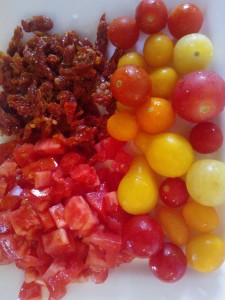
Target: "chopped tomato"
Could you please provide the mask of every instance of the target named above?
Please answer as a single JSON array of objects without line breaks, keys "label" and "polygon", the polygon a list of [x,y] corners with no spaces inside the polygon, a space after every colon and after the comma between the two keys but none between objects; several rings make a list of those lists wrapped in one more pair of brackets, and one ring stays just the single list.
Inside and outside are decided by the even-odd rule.
[{"label": "chopped tomato", "polygon": [[52,180],[52,172],[48,170],[44,171],[39,171],[34,173],[34,185],[36,189],[43,188],[51,186]]},{"label": "chopped tomato", "polygon": [[16,145],[18,146],[14,149],[13,156],[13,157],[16,163],[21,167],[23,167],[37,160],[37,155],[34,151],[34,145],[30,143],[25,143],[21,145]]},{"label": "chopped tomato", "polygon": [[11,157],[14,149],[17,143],[16,141],[9,141],[11,142],[1,143],[0,146],[0,164],[1,164],[7,159]]},{"label": "chopped tomato", "polygon": [[53,220],[52,216],[48,210],[47,210],[40,212],[41,211],[37,211],[37,214],[41,224],[45,232],[46,231],[52,229],[56,227],[54,219]]},{"label": "chopped tomato", "polygon": [[38,154],[46,156],[53,155],[60,155],[65,153],[66,149],[64,145],[57,140],[52,138],[45,138],[47,139],[43,139],[36,142],[33,148],[34,152],[38,153]]},{"label": "chopped tomato", "polygon": [[69,175],[71,171],[75,168],[74,167],[80,164],[85,163],[85,157],[80,154],[76,152],[68,152],[70,153],[66,153],[62,158],[59,165],[62,170],[63,174],[65,175]]},{"label": "chopped tomato", "polygon": [[45,157],[47,158],[40,159],[36,161],[29,164],[22,168],[22,171],[25,177],[30,178],[34,178],[35,172],[48,170],[53,171],[58,167],[58,163],[51,157]]},{"label": "chopped tomato", "polygon": [[27,190],[25,189],[22,194],[22,196],[24,199],[28,199],[28,201],[32,206],[35,210],[42,211],[43,211],[48,208],[49,208],[52,202],[52,188],[47,188],[45,189],[35,189]]},{"label": "chopped tomato", "polygon": [[0,212],[0,234],[6,234],[13,233],[14,231],[10,221],[10,212],[8,211],[3,211],[5,212]]},{"label": "chopped tomato", "polygon": [[64,206],[60,203],[58,204],[53,206],[49,208],[49,211],[55,223],[58,228],[62,228],[67,226],[67,224],[64,218]]},{"label": "chopped tomato", "polygon": [[28,283],[24,282],[21,288],[19,293],[18,300],[41,300],[42,298],[41,286],[38,284],[34,282]]},{"label": "chopped tomato", "polygon": [[125,145],[125,143],[121,141],[119,141],[111,137],[110,137],[101,141],[95,145],[95,150],[100,154],[103,156],[104,156],[104,160],[109,159],[114,159],[114,158],[118,152],[119,149]]}]

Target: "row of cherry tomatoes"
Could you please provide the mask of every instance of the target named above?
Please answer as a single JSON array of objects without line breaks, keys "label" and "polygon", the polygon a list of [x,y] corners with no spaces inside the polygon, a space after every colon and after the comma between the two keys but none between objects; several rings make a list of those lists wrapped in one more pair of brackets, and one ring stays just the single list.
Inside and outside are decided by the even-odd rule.
[{"label": "row of cherry tomatoes", "polygon": [[[221,128],[213,121],[223,110],[225,103],[225,82],[217,73],[207,70],[213,57],[213,45],[209,38],[199,32],[203,22],[203,13],[196,4],[184,3],[176,7],[169,13],[163,0],[143,0],[136,8],[135,18],[119,17],[113,20],[109,27],[109,37],[112,44],[117,47],[127,49],[134,47],[138,40],[140,31],[148,35],[145,40],[142,54],[135,51],[128,52],[119,60],[118,67],[111,79],[111,90],[117,102],[117,112],[108,119],[107,128],[110,135],[116,139],[133,143],[140,153],[134,157],[130,168],[121,181],[118,188],[118,201],[125,211],[136,216],[127,223],[123,233],[127,248],[138,257],[148,257],[151,271],[160,279],[169,282],[176,281],[184,275],[188,263],[196,270],[202,272],[210,272],[220,267],[225,258],[225,245],[223,239],[212,232],[219,227],[219,219],[215,206],[223,204],[225,200],[225,164],[218,160],[206,158],[195,161],[195,151],[208,154],[217,151],[223,143],[223,134]],[[179,119],[184,119],[188,127],[193,124],[188,137],[179,134]],[[163,242],[163,234],[167,237],[168,242]],[[169,33],[162,32],[166,25]],[[182,246],[186,246],[186,256],[183,251]]]}]

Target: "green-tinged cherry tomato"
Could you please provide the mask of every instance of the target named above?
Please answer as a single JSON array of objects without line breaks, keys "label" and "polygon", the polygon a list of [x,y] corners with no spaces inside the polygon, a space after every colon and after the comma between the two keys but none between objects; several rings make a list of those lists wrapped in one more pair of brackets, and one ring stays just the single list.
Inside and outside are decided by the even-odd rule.
[{"label": "green-tinged cherry tomato", "polygon": [[137,52],[129,52],[125,54],[119,59],[117,67],[119,68],[120,67],[126,65],[131,65],[131,64],[142,67],[142,68],[147,69],[147,64],[143,55]]},{"label": "green-tinged cherry tomato", "polygon": [[224,261],[225,257],[225,245],[222,239],[218,236],[214,234],[210,233],[201,233],[191,239],[188,244],[186,248],[186,252],[187,260],[190,266],[197,271],[202,272],[210,272],[214,271],[220,267]]},{"label": "green-tinged cherry tomato", "polygon": [[122,208],[127,212],[134,215],[143,214],[149,213],[155,206],[157,202],[158,196],[158,188],[156,180],[153,173],[150,168],[146,160],[143,156],[138,156],[134,158],[134,159],[128,171],[122,179],[119,185],[118,190],[118,200]]},{"label": "green-tinged cherry tomato", "polygon": [[151,82],[148,73],[142,68],[138,66],[132,65],[125,65],[115,70],[111,78],[110,86],[112,91],[112,93],[116,100],[127,106],[131,106],[134,107],[138,106],[142,103],[147,99],[151,92]]},{"label": "green-tinged cherry tomato", "polygon": [[216,206],[225,203],[225,163],[214,159],[202,159],[193,163],[193,164],[190,168],[187,173],[186,179],[186,183],[188,191],[193,200],[203,205],[210,206]]}]

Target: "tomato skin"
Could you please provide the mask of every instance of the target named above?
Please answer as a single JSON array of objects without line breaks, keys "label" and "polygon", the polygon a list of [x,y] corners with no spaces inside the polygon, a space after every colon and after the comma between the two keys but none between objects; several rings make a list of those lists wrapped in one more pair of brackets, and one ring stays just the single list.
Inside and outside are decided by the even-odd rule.
[{"label": "tomato skin", "polygon": [[125,225],[122,232],[123,240],[124,247],[130,252],[134,255],[141,258],[147,258],[156,253],[162,247],[164,239],[162,229],[154,218],[147,215],[136,216],[131,218]]},{"label": "tomato skin", "polygon": [[137,25],[135,19],[125,16],[121,16],[123,17],[118,17],[114,19],[113,20],[110,24],[109,26],[108,33],[109,39],[113,45],[119,48],[125,49],[129,49],[130,48],[137,42],[139,35],[139,30]]},{"label": "tomato skin", "polygon": [[164,1],[160,0],[142,0],[137,7],[136,10],[135,16],[137,24],[141,31],[147,34],[150,34],[155,33],[160,31],[166,26],[168,14],[168,11]]},{"label": "tomato skin", "polygon": [[180,248],[176,245],[172,243],[166,242],[165,242],[163,246],[159,251],[159,252],[149,258],[149,265],[150,269],[155,276],[159,279],[165,282],[171,283],[177,281],[183,277],[186,271],[187,265],[187,260],[184,254]]},{"label": "tomato skin", "polygon": [[203,22],[203,14],[199,7],[193,3],[182,3],[174,8],[169,14],[168,17],[168,28],[170,32],[174,37],[178,39],[185,35],[193,33],[197,33],[201,29]]},{"label": "tomato skin", "polygon": [[[197,71],[184,75],[178,82],[175,88],[172,99],[172,104],[175,110],[180,116],[188,121],[193,122],[199,123],[208,120],[217,116],[224,109],[225,101],[225,85],[224,81],[221,76],[216,73],[212,71],[205,70],[203,71]],[[207,89],[205,88],[207,85]]]},{"label": "tomato skin", "polygon": [[118,101],[127,106],[136,107],[145,101],[151,92],[151,82],[149,78],[148,73],[142,68],[137,66],[131,65],[126,65],[117,69],[113,74],[111,78],[110,85],[113,95],[116,99]]}]

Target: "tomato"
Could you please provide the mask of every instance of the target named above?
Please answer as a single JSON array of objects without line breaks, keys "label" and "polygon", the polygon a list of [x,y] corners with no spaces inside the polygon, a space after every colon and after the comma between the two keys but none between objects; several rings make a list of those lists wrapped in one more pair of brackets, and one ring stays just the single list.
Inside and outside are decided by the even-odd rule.
[{"label": "tomato", "polygon": [[37,300],[41,300],[42,296],[41,287],[42,286],[37,283],[33,282],[29,283],[24,282],[21,287],[18,298],[18,300],[33,300],[33,299]]},{"label": "tomato", "polygon": [[186,35],[179,40],[175,44],[173,56],[174,67],[177,72],[181,74],[184,74],[199,70],[206,69],[210,63],[212,59],[213,55],[213,45],[209,38],[205,35],[196,33],[197,34],[192,34]]},{"label": "tomato", "polygon": [[161,133],[153,136],[150,142],[147,147],[145,154],[148,162],[150,166],[154,171],[163,176],[168,177],[178,177],[184,175],[188,170],[192,164],[194,159],[194,153],[192,147],[186,138],[178,134],[169,132],[167,133]]},{"label": "tomato", "polygon": [[117,69],[113,74],[111,78],[110,85],[113,95],[116,99],[118,101],[125,105],[129,106],[136,107],[145,101],[151,92],[151,83],[148,75],[146,71],[142,68],[137,66],[131,65],[126,65]]},{"label": "tomato", "polygon": [[62,228],[67,226],[67,224],[64,218],[64,207],[62,203],[60,203],[55,205],[54,205],[49,208],[49,212],[51,215],[57,227],[58,228]]},{"label": "tomato", "polygon": [[185,205],[182,210],[185,221],[188,225],[190,227],[200,232],[209,232],[214,230],[218,228],[219,224],[219,217],[217,211],[212,207],[202,205],[194,201],[190,201],[185,204]]},{"label": "tomato", "polygon": [[41,155],[55,155],[64,154],[66,150],[64,145],[58,141],[52,138],[45,138],[47,139],[43,139],[39,140],[35,143],[33,148],[34,152],[35,152]]},{"label": "tomato", "polygon": [[125,65],[129,65],[131,64],[142,67],[142,68],[147,69],[147,65],[143,55],[137,52],[129,52],[125,54],[119,59],[117,67],[119,68],[120,67]]},{"label": "tomato", "polygon": [[112,21],[109,25],[108,32],[109,39],[112,44],[118,48],[127,49],[131,48],[137,42],[139,35],[139,30],[137,25],[135,19],[126,16],[122,16],[114,19]]},{"label": "tomato", "polygon": [[149,266],[152,273],[159,279],[165,282],[171,283],[180,280],[184,275],[186,271],[187,267],[187,261],[186,257],[180,248],[176,245],[172,243],[166,242],[165,242],[162,248],[154,255],[150,257],[149,262]]},{"label": "tomato", "polygon": [[186,245],[189,239],[189,229],[185,222],[185,221],[181,212],[180,211],[173,208],[168,207],[164,206],[161,206],[157,211],[157,219],[162,228],[165,235],[171,242],[179,246]]},{"label": "tomato", "polygon": [[180,207],[185,204],[188,200],[189,199],[189,195],[187,190],[185,181],[181,178],[178,177],[174,178],[167,178],[163,180],[159,188],[159,194],[161,199],[164,203],[170,207]]},{"label": "tomato", "polygon": [[21,167],[23,167],[37,160],[37,153],[35,153],[34,149],[34,145],[30,143],[25,143],[21,145],[17,145],[13,152],[13,157],[16,163]]},{"label": "tomato", "polygon": [[1,210],[0,215],[0,234],[8,234],[13,233],[13,228],[10,221],[10,212],[2,212]]},{"label": "tomato", "polygon": [[143,215],[141,216],[135,216],[130,219],[125,225],[123,229],[122,235],[123,239],[123,244],[126,249],[134,255],[141,258],[147,258],[153,255],[159,251],[163,244],[164,239],[162,229],[154,218],[147,215]]},{"label": "tomato", "polygon": [[16,147],[17,141],[11,141],[4,143],[0,143],[0,164],[2,164],[7,158],[11,157],[14,149]]},{"label": "tomato", "polygon": [[178,80],[178,75],[176,71],[173,68],[169,67],[164,67],[160,68],[157,68],[154,70],[150,72],[150,78],[152,85],[152,91],[151,95],[155,97],[159,97],[168,99],[171,98],[174,88]]},{"label": "tomato", "polygon": [[[114,114],[110,117],[109,118],[107,122],[107,129],[109,134],[114,138],[121,141],[127,141],[133,139],[136,135],[138,131],[138,125],[134,117],[130,114],[126,112],[122,112]],[[123,125],[126,124],[126,126]]]},{"label": "tomato", "polygon": [[192,145],[192,146],[197,152],[204,153],[211,153],[216,151],[222,146],[223,142],[223,134],[221,129],[219,126],[212,122],[203,122],[201,123],[196,125],[191,129],[189,137],[189,140]]},{"label": "tomato", "polygon": [[149,66],[154,67],[165,67],[168,63],[172,61],[173,56],[174,46],[172,41],[170,37],[162,33],[156,33],[151,35],[145,40],[143,51],[145,59]]},{"label": "tomato", "polygon": [[186,254],[188,262],[192,268],[199,272],[211,272],[219,268],[223,263],[225,259],[225,245],[222,239],[218,236],[214,234],[210,233],[202,233],[193,237],[189,242],[186,248]]},{"label": "tomato", "polygon": [[57,166],[58,168],[58,163],[51,157],[47,157],[39,160],[37,160],[27,165],[21,169],[23,173],[26,178],[34,178],[35,173],[39,171],[48,171],[46,170],[52,171],[56,170]]},{"label": "tomato", "polygon": [[144,157],[140,156],[134,157],[134,159],[128,171],[121,181],[120,181],[117,193],[118,193],[118,200],[122,208],[127,212],[134,215],[141,214],[145,214],[151,211],[155,206],[157,201],[158,193],[158,188],[155,177],[153,173],[149,167],[147,162]]},{"label": "tomato", "polygon": [[187,173],[186,179],[186,183],[188,191],[192,199],[199,203],[203,205],[212,206],[222,205],[225,201],[225,163],[217,160],[211,159],[200,159],[192,164],[190,168]]},{"label": "tomato", "polygon": [[152,136],[149,134],[143,131],[139,131],[137,135],[135,136],[134,141],[135,146],[143,153],[145,153],[147,150],[150,143],[152,139]]},{"label": "tomato", "polygon": [[110,159],[114,159],[119,150],[123,147],[125,143],[121,141],[119,141],[111,137],[109,137],[107,138],[102,140],[96,144],[95,145],[95,149],[98,154],[103,156],[104,158],[104,160]]},{"label": "tomato", "polygon": [[160,31],[166,26],[167,22],[168,13],[166,5],[163,0],[142,0],[138,5],[136,8],[135,18],[138,26],[141,31],[147,34],[152,34]]},{"label": "tomato", "polygon": [[65,154],[60,161],[59,165],[62,170],[64,175],[68,175],[73,169],[76,166],[81,163],[84,163],[85,161],[85,157],[82,155],[76,152],[69,152]]},{"label": "tomato", "polygon": [[166,131],[168,129],[172,126],[175,120],[175,113],[171,104],[168,100],[161,98],[155,97],[151,97],[147,100],[142,104],[141,104],[137,110],[136,115],[138,123],[140,126],[140,128],[150,134],[154,134]]},{"label": "tomato", "polygon": [[173,8],[170,12],[168,16],[168,28],[170,32],[174,37],[178,39],[188,34],[195,33],[199,32],[202,26],[203,22],[203,14],[201,10],[196,4],[192,3],[187,3],[185,2]]},{"label": "tomato", "polygon": [[[191,122],[200,122],[207,121],[215,117],[223,111],[225,103],[225,87],[224,80],[216,73],[212,71],[204,70],[206,71],[198,71],[187,74],[182,77],[178,82],[174,90],[172,101],[173,106],[176,112],[183,118]],[[207,85],[207,89],[205,88]]]}]

